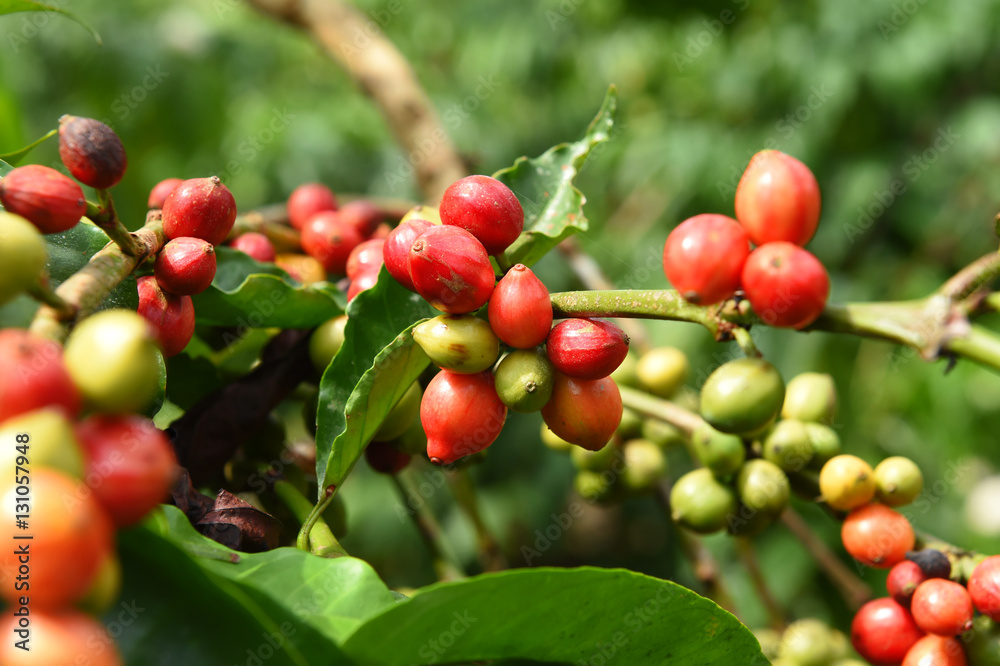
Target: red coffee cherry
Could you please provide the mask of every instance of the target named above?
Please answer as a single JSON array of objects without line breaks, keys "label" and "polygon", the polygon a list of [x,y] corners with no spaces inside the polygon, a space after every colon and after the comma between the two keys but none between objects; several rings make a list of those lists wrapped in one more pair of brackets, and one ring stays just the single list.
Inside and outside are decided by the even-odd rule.
[{"label": "red coffee cherry", "polygon": [[416,291],[436,309],[455,314],[461,314],[476,310],[489,300],[494,288],[494,273],[486,251],[478,240],[466,230],[453,226],[433,226],[420,235],[412,244],[409,255],[410,274]]},{"label": "red coffee cherry", "polygon": [[81,396],[64,365],[62,347],[57,343],[48,339],[36,338],[23,329],[8,328],[0,330],[0,423],[15,416],[46,407],[60,407],[70,419],[79,413],[81,406]]},{"label": "red coffee cherry", "polygon": [[345,224],[350,224],[356,228],[363,238],[370,238],[385,216],[380,208],[371,202],[364,200],[356,200],[347,203],[338,209],[338,213]]},{"label": "red coffee cherry", "polygon": [[888,592],[891,597],[903,606],[910,607],[911,599],[916,588],[928,578],[919,565],[913,561],[905,560],[896,564],[891,568],[887,577],[886,586]]},{"label": "red coffee cherry", "polygon": [[377,282],[380,267],[368,268],[355,275],[349,286],[347,294],[348,303],[363,291],[372,288]]},{"label": "red coffee cherry", "polygon": [[79,185],[71,179],[54,169],[39,165],[28,165],[16,168],[0,181],[0,201],[8,212],[20,215],[34,224],[42,234],[59,233],[74,227],[86,212],[86,201]]},{"label": "red coffee cherry", "polygon": [[830,287],[828,274],[819,260],[807,251],[793,244],[784,242],[775,242],[759,247],[750,254],[744,266],[742,277],[742,285],[755,312],[767,324],[778,327],[803,328],[813,322],[822,312],[826,304]]},{"label": "red coffee cherry", "polygon": [[730,298],[740,287],[743,266],[750,253],[749,237],[743,227],[735,220],[727,216],[715,214],[702,214],[689,218],[680,224],[670,233],[665,244],[663,258],[664,271],[669,281],[685,300],[702,305],[714,304]]},{"label": "red coffee cherry", "polygon": [[289,197],[287,204],[287,210],[291,226],[299,230],[303,229],[308,221],[317,214],[321,212],[338,210],[338,202],[334,193],[327,187],[319,183],[307,183],[296,188]]},{"label": "red coffee cherry", "polygon": [[86,453],[86,482],[117,527],[125,527],[136,523],[167,498],[178,472],[178,467],[174,450],[167,436],[148,419],[133,415],[121,416],[95,415],[80,423],[76,429],[77,436]]},{"label": "red coffee cherry", "polygon": [[484,175],[474,175],[460,179],[448,187],[441,200],[440,215],[443,224],[460,227],[467,230],[480,241],[490,255],[499,254],[515,241],[523,230],[524,216],[520,202],[511,190],[500,181]]},{"label": "red coffee cherry", "polygon": [[347,261],[354,248],[362,242],[363,238],[355,227],[343,222],[336,211],[325,211],[317,214],[306,223],[301,232],[301,243],[305,252],[322,263],[327,273],[334,275],[345,275]]},{"label": "red coffee cherry", "polygon": [[371,468],[377,472],[389,475],[397,474],[408,465],[413,456],[400,450],[388,442],[371,441],[365,449],[365,458]]},{"label": "red coffee cherry", "polygon": [[974,612],[972,599],[965,587],[948,579],[934,578],[921,583],[914,592],[911,602],[911,612],[918,627],[927,632],[942,636],[954,636],[971,628]]},{"label": "red coffee cherry", "polygon": [[372,239],[361,243],[354,248],[348,258],[345,271],[348,278],[353,280],[359,273],[373,269],[377,272],[384,262],[383,248],[385,243],[385,239]]},{"label": "red coffee cherry", "polygon": [[508,271],[497,284],[489,302],[488,313],[490,324],[496,334],[504,343],[519,349],[530,349],[544,342],[549,334],[553,319],[553,313],[548,290],[529,268],[522,264],[517,264]]},{"label": "red coffee cherry", "polygon": [[964,649],[961,642],[955,638],[932,635],[927,635],[920,639],[911,647],[902,663],[902,666],[967,666],[967,661]]},{"label": "red coffee cherry", "polygon": [[178,186],[183,183],[183,179],[177,178],[168,178],[157,183],[152,189],[148,198],[147,205],[149,209],[162,209],[164,203],[168,195]]},{"label": "red coffee cherry", "polygon": [[592,451],[600,450],[608,443],[621,421],[622,413],[622,400],[617,385],[610,377],[593,380],[575,379],[556,372],[552,398],[541,411],[544,421],[553,432],[564,440]]},{"label": "red coffee cherry", "polygon": [[112,638],[102,623],[87,614],[71,609],[44,611],[32,607],[30,617],[30,651],[25,651],[15,646],[19,620],[11,611],[0,623],[0,633],[12,639],[0,642],[0,662],[6,666],[35,666],[65,664],[86,664],[90,666],[123,666],[124,662],[121,658]]},{"label": "red coffee cherry", "polygon": [[109,126],[94,119],[65,115],[60,118],[59,137],[59,154],[63,163],[74,177],[81,182],[97,189],[107,189],[117,184],[125,173],[127,162],[125,150],[118,136]]},{"label": "red coffee cherry", "polygon": [[235,200],[228,189],[216,175],[208,178],[198,178],[186,180],[172,190],[164,202],[162,211],[164,233],[168,239],[187,237],[200,238],[214,245],[222,244],[234,225],[237,212]]},{"label": "red coffee cherry", "polygon": [[409,270],[409,251],[414,241],[425,231],[434,226],[431,222],[420,219],[413,219],[399,225],[388,234],[383,249],[384,262],[388,271],[396,281],[410,291],[416,291]]},{"label": "red coffee cherry", "polygon": [[575,318],[561,322],[551,329],[546,342],[548,356],[556,370],[569,377],[584,379],[598,379],[609,376],[621,364],[628,352],[629,339],[619,327],[609,321],[601,319]]},{"label": "red coffee cherry", "polygon": [[177,295],[192,295],[200,293],[209,287],[216,273],[217,261],[213,245],[199,238],[187,237],[180,237],[168,242],[159,253],[154,264],[154,275],[164,290]]},{"label": "red coffee cherry", "polygon": [[890,598],[880,598],[866,603],[857,612],[852,622],[851,631],[851,640],[856,651],[865,659],[877,666],[895,666],[901,663],[910,649],[924,634],[917,626],[908,610]]},{"label": "red coffee cherry", "polygon": [[820,212],[820,194],[817,181],[808,167],[795,158],[775,150],[764,150],[753,156],[737,187],[735,198],[736,217],[746,229],[752,241],[758,245],[779,241],[788,242],[802,247],[812,238],[817,228]]},{"label": "red coffee cherry", "polygon": [[145,276],[138,279],[138,287],[139,303],[137,311],[152,327],[164,357],[168,358],[182,352],[193,336],[195,325],[195,313],[193,303],[190,296],[179,296],[164,291],[154,276]]},{"label": "red coffee cherry", "polygon": [[[968,581],[968,590],[977,610],[994,620],[1000,622],[1000,555],[994,555],[987,558],[977,565]],[[0,398],[0,405],[4,404]]]},{"label": "red coffee cherry", "polygon": [[848,553],[865,565],[880,568],[889,568],[905,559],[906,553],[914,548],[915,538],[912,526],[905,516],[884,505],[878,504],[870,504],[852,511],[843,522],[841,533],[843,544]]},{"label": "red coffee cherry", "polygon": [[276,250],[273,244],[267,236],[261,233],[255,232],[248,232],[236,237],[229,245],[235,249],[243,252],[252,258],[259,262],[274,262],[276,255]]},{"label": "red coffee cherry", "polygon": [[507,413],[507,407],[502,403],[495,390],[493,375],[489,372],[473,374],[458,374],[442,370],[430,382],[424,392],[420,407],[420,420],[427,437],[427,455],[433,464],[449,464],[463,457],[484,450],[495,441],[503,427]]}]

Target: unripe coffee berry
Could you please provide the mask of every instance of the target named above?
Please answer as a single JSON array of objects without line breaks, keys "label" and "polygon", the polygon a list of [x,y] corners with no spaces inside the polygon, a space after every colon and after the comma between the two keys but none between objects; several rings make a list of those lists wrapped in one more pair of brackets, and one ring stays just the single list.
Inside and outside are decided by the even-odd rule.
[{"label": "unripe coffee berry", "polygon": [[778,650],[781,664],[786,660],[796,666],[832,666],[835,660],[847,651],[846,639],[819,620],[808,618],[792,622],[783,632]]},{"label": "unripe coffee berry", "polygon": [[739,289],[743,266],[750,253],[750,243],[746,231],[737,221],[727,216],[715,214],[703,214],[689,218],[673,229],[666,241],[663,256],[663,264],[666,277],[686,301],[701,305],[710,305],[728,299]]},{"label": "unripe coffee berry", "polygon": [[154,186],[150,192],[147,203],[148,209],[162,209],[164,203],[168,195],[178,186],[184,182],[181,178],[169,178],[161,181]]},{"label": "unripe coffee berry", "polygon": [[667,399],[671,398],[687,381],[690,373],[690,364],[686,354],[677,348],[664,346],[655,348],[645,353],[639,358],[635,370],[639,385],[654,395]]},{"label": "unripe coffee berry", "polygon": [[[30,434],[30,454],[28,458],[31,465],[37,468],[50,468],[61,472],[74,479],[85,479],[85,468],[84,455],[67,414],[57,407],[46,407],[16,416],[4,422],[0,428],[0,488],[5,489],[16,484],[15,479],[22,475],[17,473],[18,460],[23,454],[24,447],[18,450],[18,435]],[[22,458],[21,467],[26,467]]]},{"label": "unripe coffee berry", "polygon": [[306,183],[296,188],[289,197],[287,204],[287,211],[291,227],[301,230],[312,217],[321,212],[337,210],[338,204],[335,194],[327,187],[319,183]]},{"label": "unripe coffee berry", "polygon": [[911,602],[911,612],[918,627],[927,632],[941,636],[955,636],[971,628],[973,623],[974,609],[972,599],[964,586],[953,581],[939,578],[933,578],[921,583],[914,592]]},{"label": "unripe coffee berry", "polygon": [[415,291],[410,273],[409,262],[409,251],[414,241],[425,231],[433,226],[429,221],[421,219],[413,219],[401,223],[386,237],[383,249],[383,259],[388,271],[393,278],[408,290]]},{"label": "unripe coffee berry", "polygon": [[440,211],[442,223],[462,228],[468,231],[482,243],[489,255],[500,254],[517,239],[523,229],[524,215],[519,201],[512,191],[500,181],[484,175],[473,175],[461,179],[449,186],[442,197]]},{"label": "unripe coffee berry", "polygon": [[168,242],[158,254],[154,264],[154,274],[161,287],[166,291],[178,295],[194,295],[202,292],[210,286],[216,273],[217,261],[213,245],[199,238],[181,237]]},{"label": "unripe coffee berry", "polygon": [[778,241],[783,241],[803,246],[813,237],[818,224],[821,203],[818,183],[808,167],[792,156],[773,150],[763,150],[753,156],[737,187],[735,198],[736,217],[746,230],[751,240],[757,245]]},{"label": "unripe coffee berry", "polygon": [[507,409],[495,392],[493,375],[489,372],[467,375],[441,371],[429,383],[422,398],[420,410],[420,420],[427,437],[427,455],[433,464],[450,464],[465,456],[479,452],[493,443],[501,431],[507,415]]},{"label": "unripe coffee berry", "polygon": [[581,379],[596,379],[609,376],[621,363],[627,354],[629,339],[620,328],[611,322],[603,319],[576,318],[563,321],[553,327],[546,341],[546,347],[550,361],[558,371],[568,376]]},{"label": "unripe coffee berry", "polygon": [[499,338],[508,345],[520,349],[531,349],[543,343],[549,334],[553,319],[553,313],[548,291],[545,286],[528,267],[522,264],[516,264],[498,282],[489,302],[488,313],[490,324]]},{"label": "unripe coffee berry", "polygon": [[779,516],[788,505],[790,497],[790,486],[788,478],[780,468],[767,460],[755,459],[743,464],[736,478],[735,486],[741,503],[752,512],[761,512],[772,518]]},{"label": "unripe coffee berry", "polygon": [[717,430],[728,433],[741,434],[756,431],[768,424],[779,413],[784,397],[784,384],[780,374],[774,366],[762,359],[744,358],[723,364],[708,377],[701,390],[701,414]]},{"label": "unripe coffee berry", "polygon": [[327,277],[326,272],[322,264],[311,256],[295,253],[280,253],[275,256],[275,265],[287,272],[290,278],[302,284],[307,285],[325,281]]},{"label": "unripe coffee berry", "polygon": [[808,432],[813,451],[813,456],[809,464],[810,468],[819,469],[828,461],[841,453],[841,442],[838,434],[831,427],[824,424],[812,422],[805,422],[805,427]]},{"label": "unripe coffee berry", "polygon": [[823,312],[829,295],[830,285],[826,270],[816,257],[807,251],[791,243],[773,242],[759,247],[751,253],[744,266],[742,277],[743,288],[756,314],[768,325],[800,329],[809,325]]},{"label": "unripe coffee berry", "polygon": [[340,276],[346,274],[346,264],[351,253],[364,239],[355,227],[344,222],[336,211],[327,211],[316,214],[306,222],[301,234],[301,244],[306,253],[318,260],[324,267],[327,273]]},{"label": "unripe coffee berry", "polygon": [[443,369],[462,374],[475,374],[491,368],[499,355],[499,341],[487,322],[470,315],[440,315],[416,325],[412,331],[414,339],[434,364]]},{"label": "unripe coffee berry", "polygon": [[889,666],[901,663],[909,650],[924,634],[917,626],[908,610],[890,598],[880,598],[866,603],[856,613],[851,626],[851,640],[854,648],[864,659],[878,666]]},{"label": "unripe coffee berry", "polygon": [[511,410],[521,413],[530,413],[540,411],[551,398],[555,380],[555,370],[543,351],[537,350],[515,350],[504,357],[495,370],[496,389],[500,398]]},{"label": "unripe coffee berry", "polygon": [[702,423],[693,432],[691,438],[691,444],[698,459],[704,467],[708,468],[712,473],[721,478],[726,477],[738,471],[745,461],[746,452],[742,439],[736,435],[720,432],[707,423]]},{"label": "unripe coffee berry", "polygon": [[351,251],[346,264],[345,271],[348,278],[353,280],[361,272],[373,270],[377,272],[384,263],[383,247],[385,243],[385,239],[373,239],[362,242]]},{"label": "unripe coffee berry", "polygon": [[164,202],[162,211],[164,232],[167,238],[193,237],[202,239],[214,245],[221,244],[228,235],[235,222],[237,211],[235,200],[229,190],[216,175],[208,178],[197,178],[186,180],[172,190]]},{"label": "unripe coffee berry", "polygon": [[650,441],[642,439],[632,439],[623,444],[622,449],[625,465],[624,473],[622,477],[626,488],[634,492],[646,491],[654,487],[666,471],[667,465],[666,459],[660,447]]},{"label": "unripe coffee berry", "polygon": [[154,331],[161,350],[165,358],[173,357],[183,351],[193,336],[195,325],[195,313],[193,303],[190,296],[180,296],[164,291],[154,276],[145,276],[139,278],[137,282],[139,301],[137,312],[147,321]]},{"label": "unripe coffee berry", "polygon": [[65,115],[60,118],[59,137],[59,152],[62,162],[76,179],[85,184],[96,189],[107,189],[117,184],[125,173],[127,162],[125,150],[118,136],[109,126],[94,119]]},{"label": "unripe coffee berry", "polygon": [[781,414],[783,418],[796,419],[807,422],[817,422],[827,424],[832,424],[835,416],[837,404],[837,397],[836,388],[832,377],[828,374],[807,372],[794,377],[788,382],[785,399]]},{"label": "unripe coffee berry", "polygon": [[79,185],[71,179],[54,169],[39,165],[27,165],[13,170],[0,180],[0,201],[8,212],[22,216],[36,226],[41,233],[46,234],[63,232],[75,226],[86,212],[86,201]]},{"label": "unripe coffee berry", "polygon": [[870,504],[852,511],[845,519],[840,532],[844,546],[848,553],[864,565],[880,568],[889,568],[904,560],[907,552],[913,549],[915,542],[914,530],[906,517],[881,504]]},{"label": "unripe coffee berry", "polygon": [[563,439],[586,449],[599,450],[611,439],[621,420],[622,410],[621,395],[616,385],[609,377],[593,380],[575,379],[556,372],[552,397],[542,410],[542,415],[545,422],[554,433]]},{"label": "unripe coffee berry", "polygon": [[340,315],[320,324],[311,335],[309,345],[309,354],[314,366],[319,373],[323,373],[343,344],[345,338],[344,333],[348,318],[346,315]]},{"label": "unripe coffee berry", "polygon": [[0,306],[11,301],[37,282],[42,275],[47,261],[47,251],[45,242],[37,228],[21,216],[0,210],[0,264],[3,268],[0,272]]},{"label": "unripe coffee berry", "polygon": [[918,466],[911,459],[900,456],[893,456],[882,461],[876,466],[873,473],[876,487],[876,495],[881,502],[890,506],[900,506],[908,504],[916,499],[922,491],[924,483],[922,474]]},{"label": "unripe coffee berry", "polygon": [[494,288],[494,273],[487,254],[481,243],[470,233],[458,227],[441,225],[429,228],[414,241],[409,251],[409,271],[415,290],[436,309],[455,314],[473,312],[489,300]]},{"label": "unripe coffee berry", "polygon": [[0,330],[0,423],[18,415],[49,406],[59,408],[71,418],[77,415],[81,406],[81,396],[65,367],[62,347],[52,340],[35,337],[23,329],[8,328]]},{"label": "unripe coffee berry", "polygon": [[737,511],[737,498],[732,488],[720,482],[706,469],[695,469],[676,480],[670,493],[671,518],[677,523],[695,532],[706,534],[720,531],[726,527],[729,520]]},{"label": "unripe coffee berry", "polygon": [[236,237],[229,245],[233,248],[243,252],[258,262],[273,262],[276,257],[276,251],[274,245],[266,235],[256,232],[247,232]]},{"label": "unripe coffee berry", "polygon": [[812,459],[814,451],[809,433],[803,422],[793,419],[785,419],[777,422],[764,439],[763,450],[763,457],[787,472],[795,472],[804,469]]},{"label": "unripe coffee berry", "polygon": [[819,481],[821,494],[825,502],[833,508],[843,511],[848,511],[866,504],[871,501],[875,494],[875,485],[872,468],[867,462],[853,455],[843,454],[830,459],[821,469]]}]

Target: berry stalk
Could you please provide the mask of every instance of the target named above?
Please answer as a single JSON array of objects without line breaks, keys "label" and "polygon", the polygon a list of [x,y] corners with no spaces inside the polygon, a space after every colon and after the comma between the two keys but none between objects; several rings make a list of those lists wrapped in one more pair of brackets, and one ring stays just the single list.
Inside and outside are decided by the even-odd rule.
[{"label": "berry stalk", "polygon": [[[436,574],[441,581],[449,581],[460,580],[466,577],[461,568],[453,558],[446,556],[447,549],[443,537],[440,525],[426,502],[420,502],[419,506],[407,511],[431,555]],[[401,474],[394,474],[389,476],[399,492],[400,498],[405,504],[417,494],[410,481]]]},{"label": "berry stalk", "polygon": [[131,257],[138,257],[144,250],[141,244],[135,237],[121,222],[117,214],[110,191],[105,189],[97,189],[98,203],[86,202],[86,217],[106,233],[113,242],[127,255]]},{"label": "berry stalk", "polygon": [[69,303],[48,286],[47,281],[44,277],[42,281],[34,284],[28,287],[28,293],[32,298],[49,307],[63,317],[72,317],[76,311],[76,307]]}]

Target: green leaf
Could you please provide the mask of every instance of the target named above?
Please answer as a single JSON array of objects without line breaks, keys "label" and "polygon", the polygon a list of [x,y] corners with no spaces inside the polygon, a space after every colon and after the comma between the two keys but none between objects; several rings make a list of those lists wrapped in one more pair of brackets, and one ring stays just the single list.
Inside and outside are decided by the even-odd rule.
[{"label": "green leaf", "polygon": [[430,362],[414,341],[410,331],[413,325],[438,313],[418,295],[408,291],[396,282],[383,266],[376,285],[358,295],[349,305],[344,344],[324,373],[321,381],[317,419],[317,477],[320,493],[330,484],[341,485],[391,408]]},{"label": "green leaf", "polygon": [[597,115],[580,141],[556,145],[535,159],[520,158],[510,167],[493,175],[510,187],[519,199],[525,214],[524,230],[517,240],[504,252],[510,264],[522,263],[530,266],[564,239],[579,231],[587,231],[588,223],[583,211],[585,197],[572,183],[594,147],[610,138],[617,112],[617,89],[611,86]]},{"label": "green leaf", "polygon": [[[0,159],[0,177],[4,176],[8,173],[13,170],[13,167],[2,159]],[[2,209],[2,206],[0,206],[0,209]]]},{"label": "green leaf", "polygon": [[102,39],[95,29],[82,19],[69,11],[29,0],[0,0],[0,15],[21,12],[40,11],[58,13],[72,19],[91,33],[98,45],[102,45]]},{"label": "green leaf", "polygon": [[205,291],[193,297],[197,321],[201,324],[247,328],[270,327],[293,328],[307,328],[315,326],[344,312],[344,294],[329,283],[302,285],[294,281],[282,270],[274,265],[257,262],[244,253],[228,248],[218,247],[217,252],[217,272],[212,285]]},{"label": "green leaf", "polygon": [[677,666],[714,664],[769,665],[753,635],[739,620],[710,601],[677,584],[625,570],[537,568],[488,574],[454,583],[437,584],[418,591],[411,600],[393,606],[367,622],[346,641],[342,648],[359,663],[375,666],[405,666],[415,663],[452,663],[479,660],[522,658],[551,663],[666,664]]},{"label": "green leaf", "polygon": [[[12,165],[16,165],[28,154],[36,147],[45,141],[58,133],[58,129],[53,129],[37,140],[25,147],[13,152],[4,154],[0,154],[0,162],[5,160]],[[4,171],[0,167],[0,175],[3,175]]]}]

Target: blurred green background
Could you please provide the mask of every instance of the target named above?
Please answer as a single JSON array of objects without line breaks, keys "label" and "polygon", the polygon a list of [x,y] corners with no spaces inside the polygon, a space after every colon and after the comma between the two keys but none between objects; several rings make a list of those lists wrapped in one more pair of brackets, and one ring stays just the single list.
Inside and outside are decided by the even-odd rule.
[{"label": "blurred green background", "polygon": [[[659,258],[667,232],[686,217],[703,212],[732,213],[734,186],[753,152],[768,146],[796,155],[814,169],[825,199],[820,231],[809,247],[831,270],[834,301],[904,299],[923,295],[964,264],[996,248],[992,219],[1000,208],[1000,4],[992,0],[861,0],[664,2],[613,0],[425,2],[355,2],[410,60],[472,172],[489,173],[582,134],[610,82],[618,85],[622,107],[615,140],[595,153],[578,181],[592,226],[580,243],[622,288],[666,288]],[[61,113],[98,117],[116,128],[129,152],[129,171],[116,193],[120,213],[138,223],[151,185],[166,177],[222,174],[242,210],[280,201],[300,182],[319,179],[341,192],[417,198],[413,181],[390,177],[408,168],[376,108],[307,37],[233,0],[75,1],[64,5],[93,24],[105,40],[100,48],[80,26],[52,14],[17,14],[0,18],[0,153],[17,149],[54,127]],[[890,454],[910,455],[925,471],[928,500],[908,510],[917,527],[952,542],[992,553],[1000,551],[997,492],[980,495],[972,512],[967,501],[982,479],[997,473],[1000,377],[963,362],[945,377],[943,363],[930,364],[884,344],[817,334],[759,331],[758,344],[787,378],[810,369],[834,374],[843,400],[837,426],[847,450],[874,463]],[[538,444],[539,419],[515,415],[476,475],[487,520],[506,546],[512,566],[524,566],[522,554],[566,507],[573,478],[570,462]],[[675,536],[653,499],[639,498],[611,510],[591,508],[530,564],[623,566],[697,586],[675,547]],[[389,482],[361,465],[344,490],[350,521],[349,551],[370,560],[392,586],[418,586],[434,580],[429,561]],[[816,615],[846,626],[848,613],[800,545],[780,526],[758,539],[765,576],[793,617]],[[654,342],[679,346],[691,354],[694,387],[732,351],[691,325],[649,323]],[[744,620],[753,627],[766,620],[729,540],[711,537]],[[460,557],[475,570],[474,534],[446,492],[433,487],[429,497]],[[551,291],[580,287],[561,257],[553,255],[537,266]],[[836,552],[841,552],[834,521],[800,501],[799,508]],[[59,161],[52,141],[31,155],[31,161],[54,165]],[[438,472],[423,464],[416,476],[435,487]],[[690,464],[673,455],[671,474],[678,476]],[[865,573],[878,590],[883,574]]]}]

